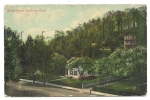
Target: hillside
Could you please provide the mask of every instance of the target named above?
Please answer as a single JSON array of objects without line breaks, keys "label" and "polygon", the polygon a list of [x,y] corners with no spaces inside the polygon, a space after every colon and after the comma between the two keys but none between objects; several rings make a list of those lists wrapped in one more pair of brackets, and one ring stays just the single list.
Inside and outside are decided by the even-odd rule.
[{"label": "hillside", "polygon": [[[146,36],[147,32],[146,17],[146,9],[148,9],[144,6],[137,9],[136,8],[126,9],[123,11],[118,11],[120,10],[114,11],[109,11],[105,13],[103,18],[98,17],[98,18],[90,20],[87,23],[79,24],[78,27],[69,30],[65,32],[60,30],[56,30],[55,33],[55,38],[51,41],[49,45],[50,45],[53,52],[56,52],[63,55],[69,59],[70,57],[75,56],[79,57],[80,55],[87,56],[88,56],[94,59],[100,57],[107,56],[111,53],[117,48],[123,48],[123,36],[127,34],[133,34],[137,36],[137,45],[146,45]],[[92,44],[96,44],[93,47]]]}]

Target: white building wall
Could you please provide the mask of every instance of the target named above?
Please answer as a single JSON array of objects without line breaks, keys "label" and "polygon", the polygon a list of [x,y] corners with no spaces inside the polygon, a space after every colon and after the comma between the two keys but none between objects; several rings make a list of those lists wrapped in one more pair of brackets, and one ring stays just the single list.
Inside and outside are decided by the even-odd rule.
[{"label": "white building wall", "polygon": [[[68,75],[65,76],[71,77],[72,76],[73,78],[80,78],[80,74],[79,75],[78,68],[72,68],[72,69],[68,69],[67,71],[68,71]],[[83,75],[85,75],[84,77],[90,76],[94,74],[88,74],[87,70],[86,72],[85,71]],[[77,72],[77,75],[74,75],[75,70]],[[73,71],[72,75],[70,72]],[[86,74],[86,75],[85,74]]]}]

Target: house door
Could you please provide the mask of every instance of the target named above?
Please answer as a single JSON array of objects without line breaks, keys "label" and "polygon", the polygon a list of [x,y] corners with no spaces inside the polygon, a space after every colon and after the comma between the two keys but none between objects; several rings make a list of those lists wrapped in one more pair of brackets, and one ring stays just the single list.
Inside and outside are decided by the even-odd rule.
[{"label": "house door", "polygon": [[68,69],[66,69],[66,75],[68,75]]}]

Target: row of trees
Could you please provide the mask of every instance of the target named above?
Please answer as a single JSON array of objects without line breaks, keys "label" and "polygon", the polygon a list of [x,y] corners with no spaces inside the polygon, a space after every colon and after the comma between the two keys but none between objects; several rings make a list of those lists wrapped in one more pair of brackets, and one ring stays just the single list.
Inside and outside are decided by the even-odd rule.
[{"label": "row of trees", "polygon": [[10,28],[6,27],[4,27],[4,52],[5,50],[4,59],[4,64],[5,68],[4,66],[5,83],[6,85],[6,80],[7,82],[9,78],[11,81],[11,79],[15,80],[19,78],[19,76],[22,72],[22,68],[21,67],[19,53],[19,49],[21,46],[21,39],[20,41],[19,36],[16,31],[12,31]]},{"label": "row of trees", "polygon": [[[41,71],[39,72],[42,72],[43,83],[45,86],[45,77],[46,73],[48,75],[64,75],[64,70],[67,60],[63,55],[59,55],[58,53],[53,53],[51,50],[50,46],[46,44],[45,40],[46,39],[42,36],[37,35],[34,40],[30,35],[29,35],[25,43],[25,44],[22,45],[22,48],[24,48],[21,54],[22,54],[21,58],[23,55],[22,64],[24,73],[32,73],[33,75],[33,83],[35,80],[35,72],[37,69]],[[62,70],[63,68],[63,72]]]},{"label": "row of trees", "polygon": [[18,80],[20,75],[21,76],[24,75],[28,73],[32,73],[33,80],[33,84],[35,81],[35,77],[37,73],[37,69],[38,70],[41,72],[43,80],[43,84],[45,84],[45,76],[48,75],[52,76],[55,75],[64,75],[65,71],[65,66],[67,62],[67,59],[62,55],[57,54],[59,53],[53,53],[51,50],[50,46],[46,44],[45,39],[43,36],[38,35],[34,38],[33,39],[31,35],[28,36],[26,41],[24,42],[22,42],[19,38],[17,31],[10,30],[12,29],[10,28],[5,26],[4,31],[4,46],[5,46],[4,50],[5,52],[4,56],[5,64],[5,82],[12,79],[14,80]]}]

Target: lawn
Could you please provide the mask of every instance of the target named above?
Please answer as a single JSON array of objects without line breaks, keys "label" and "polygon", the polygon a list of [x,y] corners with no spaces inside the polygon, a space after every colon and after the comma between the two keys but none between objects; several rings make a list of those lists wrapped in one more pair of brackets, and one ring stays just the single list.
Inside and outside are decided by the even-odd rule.
[{"label": "lawn", "polygon": [[[48,82],[52,80],[58,79],[62,78],[60,76],[56,76],[46,75],[45,77],[45,81]],[[42,83],[43,79],[41,75],[37,75],[35,78],[36,81],[41,81]],[[30,74],[28,77],[29,80],[32,80],[33,78],[32,74],[31,76]],[[27,77],[24,77],[25,80]]]},{"label": "lawn", "polygon": [[98,76],[98,77],[90,79],[83,80],[83,82],[84,84],[96,82],[107,78],[103,77],[105,76]]},{"label": "lawn", "polygon": [[[78,79],[71,78],[67,78],[67,79],[60,80],[51,82],[49,83],[52,83],[60,85],[69,86],[70,87],[81,88],[81,81]],[[96,77],[98,78],[94,78],[86,79],[82,81],[84,85],[85,84],[94,82],[98,82],[97,81],[105,78],[100,77]]]},{"label": "lawn", "polygon": [[[146,93],[144,92],[143,92],[137,82],[132,80],[125,80],[123,81],[122,81],[118,83],[104,87],[93,87],[93,90],[96,91],[108,93],[119,95],[125,96],[138,95],[143,95]],[[146,87],[146,86],[147,85],[143,86]]]},{"label": "lawn", "polygon": [[[123,80],[118,83],[104,87],[93,87],[93,90],[96,91],[107,93],[119,95],[126,96],[139,95],[143,95],[144,93],[140,88],[140,84],[139,86],[137,82],[132,80],[133,81],[129,80]],[[62,77],[56,76],[46,76],[45,78],[46,82],[49,82],[55,84],[67,86],[77,88],[81,88],[81,81],[78,79],[70,78],[54,81],[50,81],[52,80],[59,79]],[[83,83],[84,84],[96,82],[100,80],[107,79],[103,76],[98,76],[100,77],[94,77],[86,79],[85,79],[82,81]],[[43,81],[42,77],[41,76],[37,76],[36,79],[36,81]],[[32,80],[32,77],[28,77],[31,78]]]},{"label": "lawn", "polygon": [[[45,76],[45,81],[47,82],[58,79],[62,79],[61,78],[60,76],[53,76],[47,75],[49,76]],[[38,77],[37,76],[36,81],[43,81],[43,78],[42,77]]]},{"label": "lawn", "polygon": [[76,79],[72,79],[68,78],[70,79],[66,79],[54,81],[50,82],[51,83],[57,84],[60,85],[69,86],[70,87],[81,88],[81,85],[80,80]]}]

